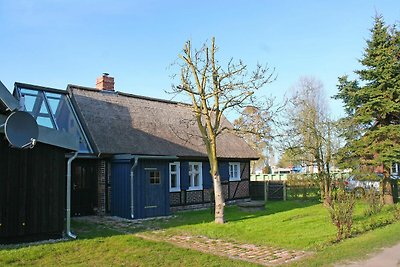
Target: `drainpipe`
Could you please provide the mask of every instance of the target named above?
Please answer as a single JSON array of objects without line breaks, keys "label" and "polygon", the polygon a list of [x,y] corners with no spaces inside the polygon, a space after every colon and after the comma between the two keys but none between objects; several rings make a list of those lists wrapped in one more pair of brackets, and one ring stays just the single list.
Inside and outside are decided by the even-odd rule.
[{"label": "drainpipe", "polygon": [[71,226],[70,228],[71,220],[71,165],[73,160],[77,157],[78,153],[79,152],[75,152],[73,156],[68,159],[67,166],[67,190],[66,217],[67,222],[66,225],[66,233],[68,237],[75,239],[77,238],[77,236],[71,232]]},{"label": "drainpipe", "polygon": [[139,156],[135,156],[134,159],[134,163],[131,168],[130,172],[131,184],[131,219],[134,219],[134,198],[133,200],[134,195],[133,191],[134,187],[134,170],[136,167],[138,163]]}]

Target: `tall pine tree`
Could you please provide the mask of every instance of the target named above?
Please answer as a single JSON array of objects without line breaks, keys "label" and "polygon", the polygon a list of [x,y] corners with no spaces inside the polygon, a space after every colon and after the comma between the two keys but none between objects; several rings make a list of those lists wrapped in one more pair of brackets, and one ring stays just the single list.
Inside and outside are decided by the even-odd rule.
[{"label": "tall pine tree", "polygon": [[382,191],[385,203],[392,204],[393,200],[389,177],[392,164],[400,160],[400,34],[395,25],[387,26],[382,16],[376,16],[374,26],[371,30],[371,39],[367,43],[363,57],[359,61],[364,67],[360,70],[355,71],[359,79],[351,81],[345,76],[339,78],[338,93],[334,98],[343,100],[347,117],[344,122],[349,126],[345,134],[348,144],[341,150],[342,161],[347,163],[348,167],[361,166],[373,168],[381,165],[384,175],[382,181]]}]

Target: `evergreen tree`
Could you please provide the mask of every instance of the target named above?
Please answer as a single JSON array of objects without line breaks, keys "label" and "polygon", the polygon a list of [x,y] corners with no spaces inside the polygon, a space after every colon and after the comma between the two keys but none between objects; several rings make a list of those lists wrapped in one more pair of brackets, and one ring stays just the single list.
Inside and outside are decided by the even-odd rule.
[{"label": "evergreen tree", "polygon": [[343,100],[347,116],[343,124],[348,126],[343,136],[347,139],[347,143],[341,152],[342,159],[349,167],[360,166],[370,166],[371,170],[380,165],[383,169],[382,192],[384,196],[385,203],[393,203],[393,199],[389,179],[391,164],[399,160],[400,156],[400,34],[395,25],[391,26],[386,26],[382,16],[376,16],[374,26],[371,30],[371,39],[367,43],[363,57],[359,60],[363,68],[354,72],[360,79],[350,81],[347,76],[340,77],[338,88],[339,92],[334,98]]}]

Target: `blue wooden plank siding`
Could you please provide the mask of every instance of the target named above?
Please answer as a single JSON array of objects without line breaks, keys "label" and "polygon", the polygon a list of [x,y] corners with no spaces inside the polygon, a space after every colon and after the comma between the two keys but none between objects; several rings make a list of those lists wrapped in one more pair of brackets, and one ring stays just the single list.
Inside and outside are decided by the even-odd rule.
[{"label": "blue wooden plank siding", "polygon": [[[169,167],[168,162],[164,161],[150,160],[140,160],[134,170],[133,187],[133,212],[134,218],[143,218],[168,215],[169,213]],[[133,163],[129,160],[113,160],[111,166],[111,186],[112,190],[111,195],[111,215],[130,219],[132,211],[131,206],[131,182],[130,171]],[[149,178],[148,176],[150,171],[159,171],[161,175],[161,179],[159,184],[152,188],[149,184]],[[149,196],[152,194],[157,195],[159,200],[156,206],[154,203],[149,203]],[[158,193],[153,190],[156,186]]]},{"label": "blue wooden plank siding", "polygon": [[229,181],[229,162],[223,161],[219,163],[219,172],[221,177],[221,181]]},{"label": "blue wooden plank siding", "polygon": [[[134,199],[134,218],[143,218],[167,215],[170,213],[169,170],[169,163],[174,162],[170,160],[147,160],[141,159],[134,170],[133,201]],[[113,160],[111,166],[111,186],[112,190],[111,197],[111,215],[126,218],[131,218],[131,183],[130,172],[133,162],[129,160]],[[205,194],[209,194],[213,186],[212,178],[210,172],[210,165],[208,161],[185,160],[180,162],[180,183],[181,191],[184,195],[183,199],[186,199],[186,195],[185,191],[189,192],[190,181],[189,174],[189,162],[202,162],[202,190],[193,190],[202,193],[202,202],[207,202]],[[222,182],[226,184],[229,182],[229,161],[219,161],[219,170]],[[153,186],[149,185],[149,173],[157,170],[160,174],[161,180],[158,186]],[[241,161],[241,177],[243,177],[243,172],[249,163]],[[158,203],[149,203],[149,201],[154,201],[155,196]],[[173,194],[180,195],[180,191]],[[186,203],[186,200],[182,204]]]},{"label": "blue wooden plank siding", "polygon": [[212,180],[210,172],[210,165],[208,161],[206,162],[202,162],[202,173],[203,185],[203,189],[207,189],[212,188]]},{"label": "blue wooden plank siding", "polygon": [[[137,170],[137,181],[139,182],[135,190],[137,194],[135,206],[136,209],[135,218],[145,218],[152,217],[169,215],[170,208],[169,201],[169,165],[170,161],[162,160],[140,160]],[[160,179],[159,184],[149,184],[149,173],[155,171],[160,172]]]},{"label": "blue wooden plank siding", "polygon": [[188,190],[189,186],[189,162],[187,161],[184,161],[180,162],[180,182],[181,190]]},{"label": "blue wooden plank siding", "polygon": [[131,165],[129,159],[124,161],[113,161],[111,165],[111,216],[117,216],[125,218],[130,218],[130,171]]}]

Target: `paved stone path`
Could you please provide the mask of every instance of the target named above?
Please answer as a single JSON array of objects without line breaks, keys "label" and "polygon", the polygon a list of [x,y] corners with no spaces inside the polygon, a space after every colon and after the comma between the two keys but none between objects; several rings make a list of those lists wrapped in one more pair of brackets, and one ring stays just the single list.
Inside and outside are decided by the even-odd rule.
[{"label": "paved stone path", "polygon": [[205,236],[176,235],[172,236],[165,236],[162,231],[153,231],[153,232],[137,234],[135,235],[148,240],[157,241],[162,241],[174,244],[180,247],[192,249],[211,254],[213,254],[239,260],[255,263],[266,266],[276,266],[298,260],[312,254],[310,252],[280,249],[266,246],[262,246],[251,244],[246,244],[235,242],[229,242],[222,240],[209,238]]}]

